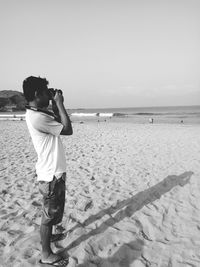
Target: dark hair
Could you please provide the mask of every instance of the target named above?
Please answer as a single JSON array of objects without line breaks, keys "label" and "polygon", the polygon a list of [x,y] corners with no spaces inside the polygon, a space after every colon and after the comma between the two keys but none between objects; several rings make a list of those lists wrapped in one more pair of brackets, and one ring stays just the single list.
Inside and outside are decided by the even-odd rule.
[{"label": "dark hair", "polygon": [[35,92],[41,93],[43,91],[47,89],[47,86],[49,82],[44,78],[31,76],[27,78],[23,81],[23,91],[25,98],[28,102],[31,101],[33,101],[35,97]]}]

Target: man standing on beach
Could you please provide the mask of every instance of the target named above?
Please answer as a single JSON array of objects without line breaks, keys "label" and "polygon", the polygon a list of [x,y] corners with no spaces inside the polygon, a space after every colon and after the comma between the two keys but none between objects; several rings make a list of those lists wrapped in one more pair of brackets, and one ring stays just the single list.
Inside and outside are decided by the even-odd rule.
[{"label": "man standing on beach", "polygon": [[[26,121],[32,140],[35,149],[37,153],[38,159],[36,165],[37,180],[39,181],[39,190],[43,196],[43,208],[40,231],[42,247],[42,255],[40,263],[49,264],[56,266],[66,266],[68,260],[62,258],[58,255],[53,253],[50,243],[57,236],[52,234],[52,227],[62,221],[65,201],[65,188],[66,166],[66,161],[63,146],[59,135],[72,135],[73,132],[71,122],[64,106],[64,99],[61,90],[48,90],[48,81],[44,78],[30,76],[23,81],[23,89],[24,95],[28,103],[26,114]],[[53,113],[52,113],[47,110],[50,100],[52,100]]]}]

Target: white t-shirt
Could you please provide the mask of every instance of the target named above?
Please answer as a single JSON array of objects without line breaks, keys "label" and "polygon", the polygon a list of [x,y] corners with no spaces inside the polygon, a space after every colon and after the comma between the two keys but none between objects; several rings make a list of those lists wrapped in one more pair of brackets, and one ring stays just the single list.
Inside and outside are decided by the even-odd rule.
[{"label": "white t-shirt", "polygon": [[66,162],[64,150],[63,145],[60,138],[60,133],[63,127],[62,123],[55,121],[53,117],[47,114],[40,112],[27,109],[26,116],[26,121],[33,143],[33,144],[38,156],[38,159],[36,165],[37,181],[45,181],[49,182],[52,181],[53,177],[59,178],[66,170]]}]

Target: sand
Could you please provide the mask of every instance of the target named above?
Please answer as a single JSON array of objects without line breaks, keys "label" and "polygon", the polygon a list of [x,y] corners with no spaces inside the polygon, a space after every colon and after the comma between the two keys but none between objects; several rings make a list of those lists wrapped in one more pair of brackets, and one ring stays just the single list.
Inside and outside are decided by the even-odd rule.
[{"label": "sand", "polygon": [[[53,250],[70,256],[69,266],[90,267],[129,267],[159,266],[163,267],[200,266],[200,125],[152,124],[136,124],[125,122],[77,123],[73,124],[74,132],[72,136],[62,137],[65,148],[67,161],[67,189],[66,206],[63,224],[67,232],[67,237],[63,240],[54,244]],[[41,248],[39,233],[41,201],[34,169],[36,157],[29,134],[24,121],[0,121],[0,142],[1,146],[0,165],[0,266],[13,267],[20,267],[39,266],[40,252]]]}]

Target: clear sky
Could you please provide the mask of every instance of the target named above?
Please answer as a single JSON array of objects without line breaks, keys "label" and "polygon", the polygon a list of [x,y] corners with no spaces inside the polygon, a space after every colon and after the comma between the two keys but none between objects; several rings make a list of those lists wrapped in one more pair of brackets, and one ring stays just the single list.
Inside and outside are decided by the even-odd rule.
[{"label": "clear sky", "polygon": [[0,90],[8,89],[22,91],[22,83],[25,78],[31,75],[45,77],[49,80],[51,87],[60,88],[64,91],[66,108],[159,106],[172,105],[200,105],[200,0],[0,0],[0,71],[1,75],[0,82]]}]

